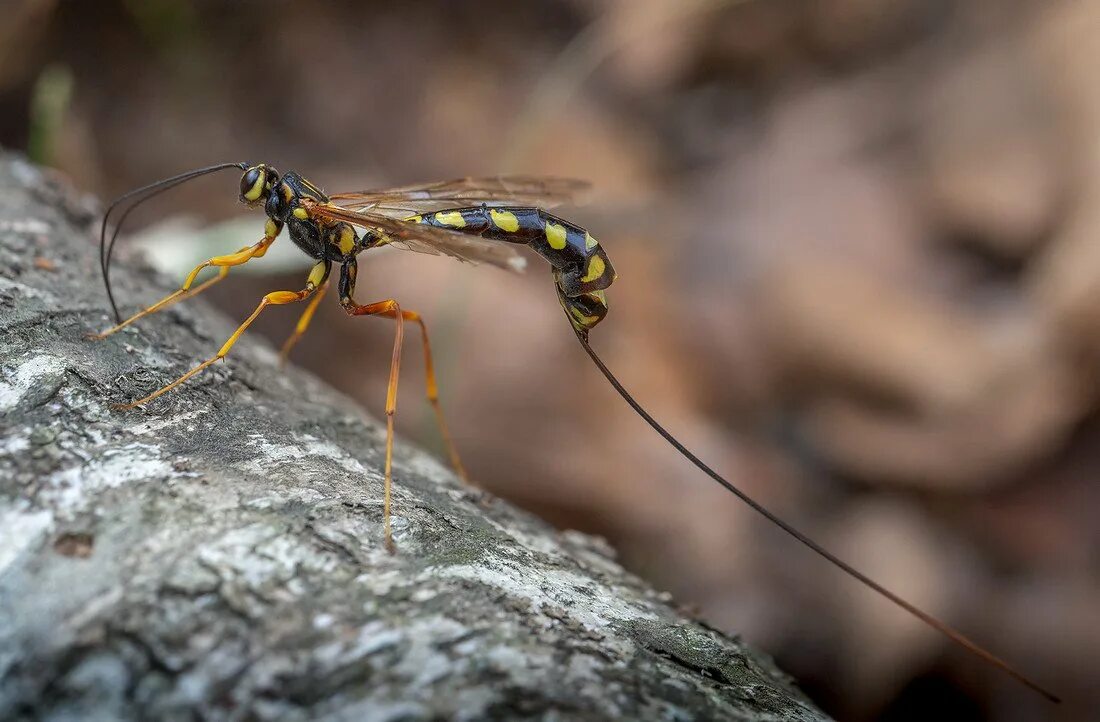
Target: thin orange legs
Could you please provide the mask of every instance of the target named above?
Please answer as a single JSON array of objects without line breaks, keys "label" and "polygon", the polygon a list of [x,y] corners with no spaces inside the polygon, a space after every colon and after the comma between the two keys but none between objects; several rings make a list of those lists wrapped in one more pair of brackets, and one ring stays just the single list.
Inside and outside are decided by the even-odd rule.
[{"label": "thin orange legs", "polygon": [[[438,386],[434,369],[434,363],[427,328],[419,313],[412,311],[401,311],[403,320],[416,322],[420,328],[424,352],[426,395],[432,407],[439,430],[453,468],[457,475],[466,483],[470,482],[446,422],[439,398]],[[326,282],[318,291],[302,314],[293,333],[285,342],[280,352],[280,363],[285,364],[290,352],[304,334],[312,320],[317,307],[329,288]],[[354,312],[354,308],[368,308],[345,302],[345,307],[351,315],[378,315],[394,319],[396,310],[381,310],[370,314]]]},{"label": "thin orange legs", "polygon": [[325,295],[328,289],[328,281],[320,287],[300,317],[292,334],[284,343],[279,353],[280,366],[284,366],[289,356],[289,353],[298,342],[307,329],[319,304]]},{"label": "thin orange legs", "polygon": [[123,409],[130,409],[148,402],[175,388],[219,360],[225,357],[239,338],[255,320],[265,308],[271,305],[281,305],[300,301],[314,294],[319,284],[323,284],[327,279],[330,266],[326,261],[315,265],[310,274],[306,287],[300,291],[277,291],[266,294],[256,308],[235,331],[214,356],[202,362],[172,382],[145,397],[131,403],[119,406]]},{"label": "thin orange legs", "polygon": [[[175,303],[197,295],[225,278],[232,266],[242,265],[255,258],[262,257],[274,241],[275,237],[266,237],[253,245],[244,247],[235,253],[211,258],[193,269],[179,289],[116,325],[98,334],[92,334],[91,338],[99,340],[105,338],[140,319],[164,309]],[[218,275],[204,282],[195,288],[191,288],[197,276],[202,270],[211,266],[219,267]]]},{"label": "thin orange legs", "polygon": [[[464,483],[471,484],[450,432],[440,403],[432,353],[426,325],[418,313],[411,311],[400,311],[404,320],[416,322],[420,327],[424,352],[426,395],[432,407],[438,427],[452,466],[455,472]],[[307,329],[312,319],[317,306],[327,290],[327,285],[321,287],[301,316],[293,333],[284,344],[280,353],[280,362],[285,363],[291,349],[295,346]],[[387,310],[371,314],[394,318],[395,311]]]},{"label": "thin orange legs", "polygon": [[392,553],[395,549],[392,538],[391,521],[392,454],[394,439],[394,422],[404,329],[404,321],[412,321],[420,326],[424,351],[427,395],[432,407],[452,464],[456,472],[465,483],[469,481],[446,423],[439,399],[432,354],[426,326],[421,316],[416,311],[403,311],[395,300],[390,299],[362,306],[355,304],[349,300],[343,301],[348,314],[359,316],[375,315],[394,319],[396,323],[395,335],[385,410],[387,427],[384,487],[383,521],[386,548]]},{"label": "thin orange legs", "polygon": [[394,439],[394,423],[403,337],[403,326],[404,316],[398,303],[392,299],[360,306],[346,297],[343,301],[345,309],[351,315],[361,316],[391,314],[396,322],[396,327],[387,392],[385,409],[387,430],[384,475],[383,521],[385,545],[390,554],[396,552],[392,537],[391,518],[392,458]]},{"label": "thin orange legs", "polygon": [[[426,392],[427,398],[433,409],[439,429],[451,463],[456,473],[464,483],[470,483],[448,428],[439,399],[438,388],[434,368],[433,358],[426,325],[418,312],[400,310],[403,320],[415,322],[420,326],[423,347],[426,382]],[[376,314],[390,318],[395,318],[397,310],[389,310]]]}]

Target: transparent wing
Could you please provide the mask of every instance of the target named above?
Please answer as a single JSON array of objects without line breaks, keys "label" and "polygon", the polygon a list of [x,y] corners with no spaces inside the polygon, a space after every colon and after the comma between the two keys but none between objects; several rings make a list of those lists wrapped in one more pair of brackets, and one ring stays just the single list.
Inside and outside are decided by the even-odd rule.
[{"label": "transparent wing", "polygon": [[487,240],[480,237],[439,228],[396,219],[375,212],[345,208],[330,204],[321,204],[303,198],[303,204],[311,217],[344,222],[370,229],[377,229],[388,237],[386,244],[407,250],[432,255],[444,255],[475,264],[486,263],[515,272],[522,272],[526,266],[526,259],[515,246],[504,242]]},{"label": "transparent wing", "polygon": [[466,178],[380,190],[336,194],[331,196],[332,203],[342,207],[370,212],[397,218],[456,207],[485,204],[490,205],[517,205],[550,208],[567,203],[578,203],[589,186],[587,182],[574,179],[526,176],[497,176],[499,177]]}]

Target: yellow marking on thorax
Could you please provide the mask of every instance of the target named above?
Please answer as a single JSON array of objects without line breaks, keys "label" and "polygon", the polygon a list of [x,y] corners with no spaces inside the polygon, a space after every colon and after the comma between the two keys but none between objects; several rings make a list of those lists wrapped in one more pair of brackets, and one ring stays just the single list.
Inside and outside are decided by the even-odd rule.
[{"label": "yellow marking on thorax", "polygon": [[352,228],[346,224],[342,224],[340,230],[338,241],[338,245],[341,253],[346,256],[354,250],[355,244],[355,234]]},{"label": "yellow marking on thorax", "polygon": [[300,206],[293,209],[292,214],[295,218],[302,220],[307,220],[309,217],[307,210],[303,207]]},{"label": "yellow marking on thorax", "polygon": [[506,232],[515,233],[519,228],[519,223],[515,214],[511,212],[502,210],[490,209],[490,217],[495,226]]},{"label": "yellow marking on thorax", "polygon": [[553,249],[558,250],[564,249],[567,243],[567,231],[564,226],[550,222],[547,222],[545,226],[545,233],[549,244]]},{"label": "yellow marking on thorax", "polygon": [[423,217],[418,214],[403,219],[407,222],[416,223],[420,223],[423,221]]},{"label": "yellow marking on thorax", "polygon": [[280,184],[280,192],[285,202],[289,204],[292,199],[294,194],[293,189],[286,183],[284,182]]},{"label": "yellow marking on thorax", "polygon": [[592,256],[589,262],[588,273],[580,280],[585,283],[595,281],[603,275],[606,269],[606,265],[600,256]]},{"label": "yellow marking on thorax", "polygon": [[599,245],[597,241],[591,235],[591,234],[586,232],[585,239],[585,246],[587,250],[591,250],[595,248]]},{"label": "yellow marking on thorax", "polygon": [[244,195],[244,200],[251,202],[257,201],[261,196],[266,180],[266,175],[264,172],[260,172],[255,183],[252,186]]},{"label": "yellow marking on thorax", "polygon": [[451,212],[436,212],[435,219],[440,225],[456,228],[462,228],[466,226],[466,222],[461,213],[456,210]]},{"label": "yellow marking on thorax", "polygon": [[272,219],[268,218],[265,223],[265,238],[274,239],[279,234],[280,230],[279,226]]}]

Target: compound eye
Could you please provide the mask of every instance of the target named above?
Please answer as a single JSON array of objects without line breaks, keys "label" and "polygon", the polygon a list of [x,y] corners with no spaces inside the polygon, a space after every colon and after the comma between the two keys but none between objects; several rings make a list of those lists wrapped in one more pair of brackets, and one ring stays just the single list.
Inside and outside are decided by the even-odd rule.
[{"label": "compound eye", "polygon": [[243,175],[241,179],[240,192],[242,200],[249,202],[254,202],[260,200],[264,193],[266,180],[266,172],[264,168],[260,167],[254,167],[247,170]]}]

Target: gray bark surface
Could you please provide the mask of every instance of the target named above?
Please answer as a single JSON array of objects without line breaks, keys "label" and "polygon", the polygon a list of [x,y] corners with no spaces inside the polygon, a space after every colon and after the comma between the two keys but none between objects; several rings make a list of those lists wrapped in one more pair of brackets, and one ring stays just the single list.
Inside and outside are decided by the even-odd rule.
[{"label": "gray bark surface", "polygon": [[[246,336],[227,361],[141,410],[119,412],[110,406],[146,394],[216,351],[233,325],[196,299],[171,308],[101,342],[84,339],[109,324],[94,240],[95,205],[19,158],[0,153],[0,719],[693,719],[818,720],[824,717],[764,655],[677,612],[668,599],[619,567],[598,540],[560,531],[509,505],[464,487],[439,461],[399,441],[395,470],[396,556],[383,550],[381,520],[382,427],[355,405],[301,370],[278,371],[272,350]],[[119,261],[116,278],[126,310],[156,300],[174,285],[138,264]],[[403,404],[422,401],[409,378]]]}]

